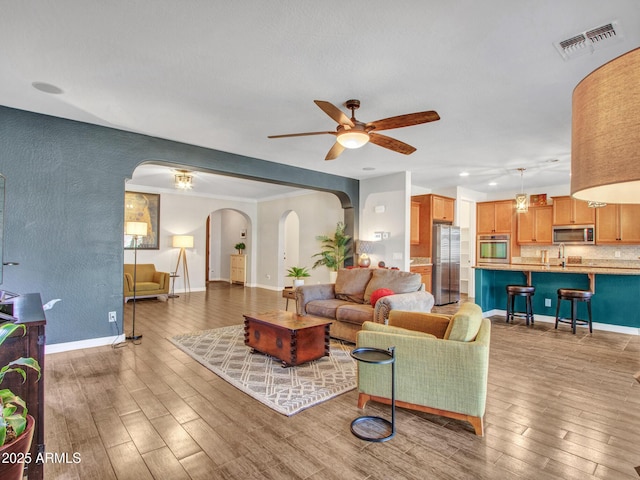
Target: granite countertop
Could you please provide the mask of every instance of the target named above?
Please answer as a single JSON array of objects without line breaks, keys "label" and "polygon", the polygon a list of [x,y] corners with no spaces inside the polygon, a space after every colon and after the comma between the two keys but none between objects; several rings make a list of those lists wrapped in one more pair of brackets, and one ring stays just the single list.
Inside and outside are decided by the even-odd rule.
[{"label": "granite countertop", "polygon": [[593,274],[626,275],[640,275],[640,268],[631,268],[607,266],[600,266],[580,264],[569,264],[564,267],[557,265],[530,264],[524,263],[515,263],[511,264],[478,264],[473,268],[491,270],[523,271],[532,272],[574,273]]}]

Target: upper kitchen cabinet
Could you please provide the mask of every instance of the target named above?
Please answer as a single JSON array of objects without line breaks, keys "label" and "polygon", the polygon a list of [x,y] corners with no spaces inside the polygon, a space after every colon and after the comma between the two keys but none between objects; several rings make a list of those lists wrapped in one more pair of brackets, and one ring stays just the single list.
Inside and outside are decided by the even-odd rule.
[{"label": "upper kitchen cabinet", "polygon": [[455,199],[436,195],[431,195],[432,207],[432,219],[435,221],[448,222],[452,224],[454,220],[454,213]]},{"label": "upper kitchen cabinet", "polygon": [[501,200],[503,201],[478,202],[476,215],[477,229],[477,234],[512,233],[515,225],[514,215],[515,215],[515,200]]},{"label": "upper kitchen cabinet", "polygon": [[609,204],[604,207],[591,210],[596,210],[596,243],[601,245],[604,244],[640,244],[640,211],[640,205],[634,204]]},{"label": "upper kitchen cabinet", "polygon": [[576,200],[568,196],[562,196],[558,197],[553,197],[553,225],[569,225],[574,224],[583,225],[591,225],[595,223],[595,209],[589,207],[587,202],[580,200]]},{"label": "upper kitchen cabinet", "polygon": [[421,208],[419,202],[412,201],[411,204],[410,241],[410,245],[419,245],[420,241],[420,218]]},{"label": "upper kitchen cabinet", "polygon": [[519,244],[552,244],[552,216],[553,218],[552,206],[547,206],[529,207],[527,212],[517,214],[517,240]]},{"label": "upper kitchen cabinet", "polygon": [[411,201],[411,257],[432,257],[432,245],[431,241],[433,225],[438,223],[453,224],[454,219],[455,199],[432,194],[412,196]]}]

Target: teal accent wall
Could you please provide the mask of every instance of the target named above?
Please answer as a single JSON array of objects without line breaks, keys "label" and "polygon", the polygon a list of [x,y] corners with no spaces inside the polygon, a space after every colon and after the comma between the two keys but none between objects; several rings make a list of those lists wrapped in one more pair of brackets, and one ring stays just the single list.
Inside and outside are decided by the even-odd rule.
[{"label": "teal accent wall", "polygon": [[[640,296],[640,276],[596,274],[595,293],[592,298],[592,313],[593,321],[598,323],[640,328],[640,315],[638,315],[638,300]],[[536,287],[533,303],[534,315],[538,314],[555,317],[557,302],[557,289],[565,288],[589,289],[589,280],[586,274],[547,272],[532,272],[532,285]],[[494,270],[475,269],[476,289],[476,301],[484,312],[495,309],[506,310],[506,285],[515,284],[526,285],[525,277],[521,272]],[[560,314],[564,318],[570,317],[570,302],[562,300]],[[582,319],[588,318],[585,302],[578,302],[578,317]],[[516,301],[516,310],[524,311],[524,297],[518,297]],[[544,307],[545,298],[551,299],[551,307]]]},{"label": "teal accent wall", "polygon": [[[123,219],[125,182],[139,164],[146,162],[178,164],[217,173],[335,193],[341,200],[350,234],[358,231],[359,182],[356,180],[133,133],[22,111],[0,106],[0,173],[6,177],[4,220],[4,261],[20,262],[19,266],[5,266],[2,289],[20,293],[40,292],[44,303],[57,298],[63,300],[47,313],[47,343],[51,344],[106,337],[122,333]],[[118,315],[117,329],[106,320],[108,311],[116,311]]]}]

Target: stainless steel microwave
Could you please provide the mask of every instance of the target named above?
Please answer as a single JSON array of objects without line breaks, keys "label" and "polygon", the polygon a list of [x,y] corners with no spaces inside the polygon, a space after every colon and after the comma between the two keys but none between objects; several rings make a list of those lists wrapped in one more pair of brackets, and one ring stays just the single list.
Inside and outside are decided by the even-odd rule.
[{"label": "stainless steel microwave", "polygon": [[594,225],[566,225],[564,226],[553,226],[553,243],[558,244],[562,243],[567,244],[582,244],[584,245],[595,244],[595,229]]},{"label": "stainless steel microwave", "polygon": [[477,263],[510,263],[510,235],[506,234],[502,235],[479,235],[477,241]]}]

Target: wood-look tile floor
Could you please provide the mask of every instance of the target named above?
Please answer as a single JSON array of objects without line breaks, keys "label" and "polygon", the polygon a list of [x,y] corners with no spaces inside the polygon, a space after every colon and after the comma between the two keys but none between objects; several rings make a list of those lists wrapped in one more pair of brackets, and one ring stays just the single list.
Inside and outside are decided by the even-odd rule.
[{"label": "wood-look tile floor", "polygon": [[[350,434],[349,423],[363,413],[356,408],[356,390],[288,418],[273,411],[236,389],[174,347],[166,338],[176,334],[243,323],[242,313],[284,308],[285,299],[277,292],[215,282],[207,290],[162,302],[154,300],[139,300],[136,310],[136,332],[144,334],[139,346],[128,343],[122,348],[103,347],[46,355],[46,447],[49,452],[81,453],[81,462],[45,464],[45,479],[334,479],[602,479],[639,479],[634,467],[640,465],[640,385],[632,377],[640,368],[640,337],[597,331],[589,336],[583,327],[574,336],[566,325],[554,330],[552,324],[538,322],[531,328],[522,323],[505,324],[503,316],[493,318],[488,396],[484,437],[477,437],[466,423],[398,409],[396,437],[387,443],[367,443]],[[386,416],[389,407],[369,405],[366,412]],[[131,302],[125,306],[125,331],[130,332]],[[452,311],[455,304],[433,310]]]}]

